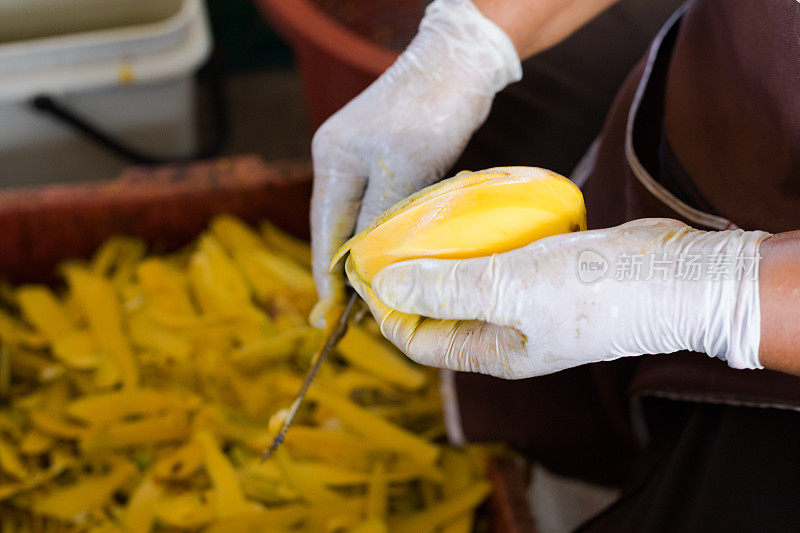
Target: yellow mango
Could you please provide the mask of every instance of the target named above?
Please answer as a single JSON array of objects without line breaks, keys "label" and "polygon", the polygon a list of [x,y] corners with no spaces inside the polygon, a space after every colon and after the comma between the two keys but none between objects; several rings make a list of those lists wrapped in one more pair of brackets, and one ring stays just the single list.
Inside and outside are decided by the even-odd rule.
[{"label": "yellow mango", "polygon": [[27,469],[23,463],[16,450],[14,444],[0,434],[0,471],[4,472],[19,480],[25,480],[28,475]]},{"label": "yellow mango", "polygon": [[284,448],[279,448],[274,453],[273,458],[284,477],[289,483],[308,503],[315,504],[319,506],[336,506],[344,504],[344,498],[337,493],[330,490],[325,485],[320,479],[298,469]]},{"label": "yellow mango", "polygon": [[62,305],[50,289],[42,285],[22,286],[17,292],[17,300],[23,315],[42,335],[52,342],[73,330],[74,324]]},{"label": "yellow mango", "polygon": [[[342,486],[365,485],[369,480],[369,473],[333,463],[328,463],[320,461],[299,461],[294,463],[294,467],[298,475],[317,480],[325,486]],[[240,481],[246,478],[266,481],[279,482],[283,480],[283,474],[275,461],[253,461],[239,471]]]},{"label": "yellow mango", "polygon": [[61,439],[72,440],[81,438],[85,435],[87,430],[84,426],[71,423],[59,415],[54,414],[43,411],[33,411],[29,414],[31,423],[39,430],[44,433]]},{"label": "yellow mango", "polygon": [[228,214],[223,214],[215,217],[210,224],[210,230],[218,240],[229,252],[233,253],[239,250],[266,249],[264,242],[258,234],[249,226],[240,219]]},{"label": "yellow mango", "polygon": [[245,514],[256,509],[255,504],[247,501],[237,478],[235,470],[227,458],[220,449],[216,439],[208,431],[200,431],[195,434],[195,439],[199,444],[203,452],[205,468],[210,478],[214,489],[215,503],[214,508],[216,517],[225,519],[241,514]]},{"label": "yellow mango", "polygon": [[14,440],[19,440],[23,437],[23,433],[20,421],[17,416],[13,416],[10,411],[0,410],[0,434],[6,434]]},{"label": "yellow mango", "polygon": [[307,327],[300,327],[283,331],[276,335],[260,338],[233,350],[230,357],[231,362],[239,368],[246,371],[255,371],[277,361],[284,360],[296,353],[310,353],[315,349],[321,335],[318,329]]},{"label": "yellow mango", "polygon": [[396,262],[419,258],[472,258],[510,251],[547,236],[586,229],[585,208],[581,192],[572,182],[557,174],[543,169],[528,167],[499,167],[477,172],[461,172],[456,176],[424,189],[392,207],[344,245],[333,258],[332,267],[349,251],[355,275],[368,285],[381,269]]},{"label": "yellow mango", "polygon": [[146,252],[146,244],[140,239],[124,236],[113,236],[106,241],[95,253],[90,265],[91,270],[95,273],[102,276],[114,277],[120,274],[124,271],[129,271],[131,266],[139,262]]},{"label": "yellow mango", "polygon": [[83,452],[89,455],[115,449],[127,449],[137,446],[174,441],[180,441],[186,439],[190,433],[189,422],[185,413],[181,412],[169,412],[165,414],[141,418],[130,421],[117,421],[92,428],[82,439],[80,445]]},{"label": "yellow mango", "polygon": [[155,518],[155,509],[159,500],[164,496],[164,489],[150,477],[145,477],[141,483],[133,493],[128,504],[120,514],[119,520],[124,526],[124,530],[130,533],[147,533],[150,531]]},{"label": "yellow mango", "polygon": [[386,518],[387,510],[387,480],[385,464],[377,461],[373,468],[369,481],[366,498],[366,514],[369,519],[381,522]]},{"label": "yellow mango", "polygon": [[28,348],[37,349],[45,348],[47,345],[47,339],[37,332],[33,331],[22,322],[4,311],[0,310],[0,341],[7,345],[14,346],[20,346]]},{"label": "yellow mango", "polygon": [[33,380],[39,382],[48,382],[56,380],[63,375],[64,370],[61,365],[36,351],[31,351],[21,348],[9,349],[2,356],[8,359],[11,374],[27,379]]},{"label": "yellow mango", "polygon": [[426,441],[418,436],[369,412],[347,399],[317,387],[308,390],[308,397],[319,402],[323,406],[332,410],[344,425],[374,443],[391,450],[406,454],[424,465],[433,465],[436,461],[441,450],[437,445]]},{"label": "yellow mango", "polygon": [[146,349],[178,361],[184,361],[188,359],[192,350],[191,342],[180,334],[172,332],[162,327],[148,315],[140,313],[130,317],[128,325],[130,338],[134,346],[142,349]]},{"label": "yellow mango", "polygon": [[[75,466],[75,459],[69,454],[63,451],[56,450],[51,456],[51,464],[48,469],[39,471],[19,482],[4,482],[0,483],[0,501],[11,498],[19,493],[36,488],[49,482],[56,477]],[[6,531],[0,527],[0,531]]]},{"label": "yellow mango", "polygon": [[[378,448],[372,443],[340,429],[326,429],[314,427],[294,425],[288,433],[286,439],[286,446],[291,452],[293,457],[301,458],[309,460],[324,461],[353,468],[368,468],[368,454],[375,453]],[[266,444],[269,445],[269,439]]]},{"label": "yellow mango", "polygon": [[391,530],[400,533],[417,533],[421,531],[432,531],[458,517],[469,510],[478,506],[488,495],[491,491],[491,485],[485,481],[478,481],[468,488],[411,516],[398,519],[392,523]]},{"label": "yellow mango", "polygon": [[192,440],[180,447],[158,461],[154,464],[152,469],[155,477],[159,480],[181,480],[186,479],[199,469],[203,462],[203,449],[196,440]]},{"label": "yellow mango", "polygon": [[174,528],[196,530],[210,523],[214,518],[213,506],[196,492],[186,492],[173,496],[165,497],[156,502],[154,512],[155,518],[164,525]]},{"label": "yellow mango", "polygon": [[196,314],[188,290],[189,281],[185,272],[160,259],[151,258],[144,261],[137,267],[137,276],[143,293],[151,306],[163,312],[192,317]]},{"label": "yellow mango", "polygon": [[285,405],[297,392],[309,358],[323,333],[310,327],[304,317],[315,297],[307,246],[266,224],[259,235],[231,216],[222,216],[192,245],[173,255],[143,257],[144,246],[134,239],[113,238],[89,261],[64,264],[68,290],[55,292],[39,284],[13,288],[0,283],[0,297],[12,305],[0,313],[0,342],[9,357],[0,357],[0,396],[10,399],[0,409],[0,531],[78,530],[90,533],[134,533],[154,530],[263,531],[352,531],[383,533],[392,525],[454,533],[470,530],[472,508],[484,497],[485,455],[456,453],[430,440],[443,433],[439,395],[430,371],[414,366],[382,339],[375,323],[353,323],[331,364],[324,366],[283,447],[266,463],[259,459],[285,418]]},{"label": "yellow mango", "polygon": [[[442,492],[445,497],[449,497],[454,496],[469,487],[473,477],[470,459],[466,452],[452,448],[448,448],[443,452],[441,463],[447,475],[442,487]],[[472,509],[469,509],[460,516],[456,517],[442,528],[444,533],[468,533],[474,530]]]},{"label": "yellow mango", "polygon": [[40,455],[52,449],[55,444],[54,438],[46,434],[35,429],[31,429],[24,437],[19,446],[20,452],[26,455],[31,456]]},{"label": "yellow mango", "polygon": [[131,417],[157,414],[168,411],[172,412],[197,409],[200,405],[200,399],[194,395],[171,392],[165,392],[149,389],[139,389],[135,390],[124,390],[108,393],[86,396],[70,402],[66,408],[66,412],[72,417],[88,424],[101,424],[124,418]]},{"label": "yellow mango", "polygon": [[263,301],[279,296],[289,297],[290,301],[297,305],[309,307],[316,297],[316,291],[312,276],[309,271],[289,258],[276,254],[264,249],[253,248],[237,250],[233,256],[236,264],[253,287],[258,298]]},{"label": "yellow mango", "polygon": [[349,529],[349,533],[384,533],[388,531],[388,526],[383,520],[377,519],[369,519]]},{"label": "yellow mango", "polygon": [[114,491],[135,474],[135,468],[131,463],[121,460],[115,460],[108,473],[98,476],[88,476],[74,484],[54,490],[33,504],[33,510],[40,514],[50,516],[64,521],[71,522],[79,520],[93,510],[109,501]]},{"label": "yellow mango", "polygon": [[72,294],[76,297],[83,312],[87,319],[88,325],[97,346],[106,353],[114,364],[125,387],[135,388],[139,380],[139,369],[128,339],[124,332],[122,311],[114,288],[106,279],[83,268],[74,266],[65,270]]},{"label": "yellow mango", "polygon": [[75,330],[63,335],[53,342],[52,351],[54,357],[69,367],[74,369],[83,370],[93,369],[97,367],[102,359],[102,353],[99,353],[94,339],[91,333],[87,330]]},{"label": "yellow mango", "polygon": [[329,382],[330,386],[340,394],[345,396],[349,396],[361,390],[372,390],[381,392],[383,394],[392,394],[394,391],[393,387],[374,375],[368,374],[360,370],[352,369],[348,368],[331,378]]},{"label": "yellow mango", "polygon": [[210,525],[204,532],[209,533],[250,532],[263,531],[286,531],[292,529],[292,526],[303,521],[308,514],[308,508],[301,505],[286,505],[276,508],[266,509],[245,515],[241,515],[218,521]]},{"label": "yellow mango", "polygon": [[301,240],[285,232],[268,221],[264,221],[260,226],[261,235],[269,249],[279,252],[288,257],[292,258],[294,261],[310,270],[311,266],[311,254],[310,247],[307,242]]},{"label": "yellow mango", "polygon": [[427,380],[427,375],[423,369],[411,365],[390,345],[385,341],[368,333],[357,325],[352,325],[337,346],[337,351],[352,365],[404,389],[413,390],[420,389]]}]

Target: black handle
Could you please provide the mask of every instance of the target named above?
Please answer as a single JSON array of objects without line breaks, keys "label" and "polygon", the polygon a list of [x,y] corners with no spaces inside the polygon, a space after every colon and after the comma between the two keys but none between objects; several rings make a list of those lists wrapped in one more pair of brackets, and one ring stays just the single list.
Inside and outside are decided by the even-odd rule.
[{"label": "black handle", "polygon": [[100,146],[137,164],[151,165],[186,162],[213,157],[219,153],[227,137],[228,127],[220,60],[215,52],[197,75],[200,87],[208,87],[210,116],[208,122],[211,130],[206,137],[207,141],[194,153],[173,157],[162,157],[149,155],[127,145],[105,132],[71,110],[52,96],[40,95],[33,98],[30,104],[33,108],[71,127],[88,139]]}]

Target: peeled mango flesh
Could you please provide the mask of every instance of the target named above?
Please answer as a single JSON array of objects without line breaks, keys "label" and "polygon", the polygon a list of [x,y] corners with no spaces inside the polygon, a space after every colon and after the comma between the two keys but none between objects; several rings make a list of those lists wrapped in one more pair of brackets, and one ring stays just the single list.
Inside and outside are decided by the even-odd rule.
[{"label": "peeled mango flesh", "polygon": [[498,167],[476,172],[463,172],[420,191],[386,211],[364,230],[353,237],[334,256],[332,266],[349,252],[347,271],[349,276],[358,276],[360,284],[370,285],[374,277],[382,268],[400,261],[421,258],[457,259],[479,257],[513,250],[548,236],[586,229],[586,210],[581,192],[571,181],[549,170],[531,167]]}]

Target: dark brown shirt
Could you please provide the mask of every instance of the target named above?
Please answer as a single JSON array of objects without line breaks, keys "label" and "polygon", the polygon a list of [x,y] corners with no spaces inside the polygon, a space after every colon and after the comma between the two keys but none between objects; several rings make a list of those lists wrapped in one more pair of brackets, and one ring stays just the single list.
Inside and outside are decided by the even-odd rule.
[{"label": "dark brown shirt", "polygon": [[712,210],[744,228],[775,232],[800,229],[800,3],[795,0],[697,0],[691,4],[683,20],[670,61],[665,94],[665,125],[667,137],[677,157]]}]

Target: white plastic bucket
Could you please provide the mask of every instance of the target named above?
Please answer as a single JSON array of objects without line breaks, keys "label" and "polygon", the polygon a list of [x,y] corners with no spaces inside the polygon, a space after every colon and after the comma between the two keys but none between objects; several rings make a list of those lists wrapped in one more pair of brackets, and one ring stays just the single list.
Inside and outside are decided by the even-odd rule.
[{"label": "white plastic bucket", "polygon": [[[32,108],[31,101],[36,96],[50,96],[105,133],[138,150],[162,157],[178,157],[196,150],[195,89],[192,75],[207,58],[211,45],[209,25],[202,0],[39,0],[0,0],[0,19],[5,29],[0,31],[0,186],[111,178],[128,162],[86,139],[69,126]],[[102,16],[72,16],[68,13],[94,13],[102,9]],[[54,20],[45,17],[47,6],[59,6],[51,10]],[[14,20],[24,31],[7,29]],[[25,39],[26,33],[37,37]]]}]

